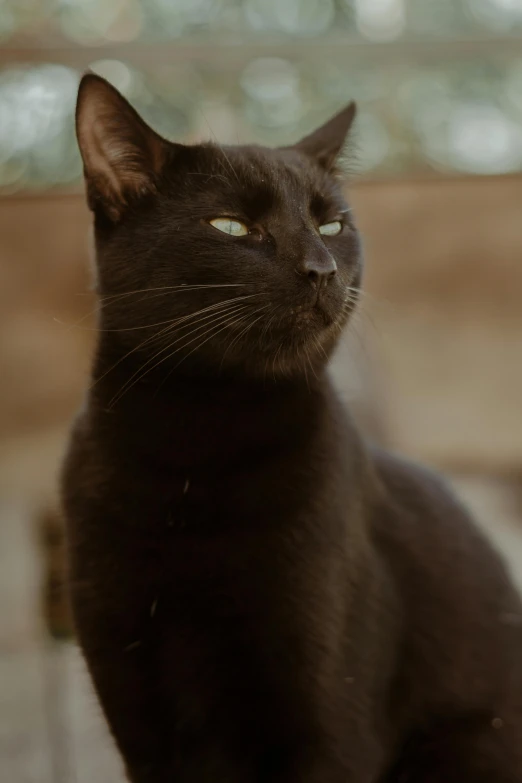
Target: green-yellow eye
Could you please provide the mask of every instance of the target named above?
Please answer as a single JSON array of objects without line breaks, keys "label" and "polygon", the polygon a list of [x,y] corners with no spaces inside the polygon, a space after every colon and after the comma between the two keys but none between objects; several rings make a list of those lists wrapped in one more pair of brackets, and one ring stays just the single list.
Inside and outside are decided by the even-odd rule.
[{"label": "green-yellow eye", "polygon": [[250,232],[247,226],[239,221],[229,218],[224,217],[222,218],[217,218],[210,221],[210,225],[222,232],[235,237],[239,237],[247,235]]},{"label": "green-yellow eye", "polygon": [[340,221],[334,221],[323,225],[319,227],[319,234],[326,236],[335,236],[339,234],[342,229],[342,225]]}]

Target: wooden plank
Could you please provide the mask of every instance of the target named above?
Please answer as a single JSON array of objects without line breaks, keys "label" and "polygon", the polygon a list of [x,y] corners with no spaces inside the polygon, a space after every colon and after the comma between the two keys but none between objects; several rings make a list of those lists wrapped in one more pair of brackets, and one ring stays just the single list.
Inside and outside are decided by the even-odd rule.
[{"label": "wooden plank", "polygon": [[67,707],[69,719],[69,741],[71,766],[74,771],[74,783],[122,783],[125,779],[121,761],[117,753],[89,679],[84,662],[74,644],[66,644],[64,650],[67,691]]},{"label": "wooden plank", "polygon": [[45,688],[42,650],[37,648],[20,652],[12,651],[0,651],[0,765],[2,772],[1,778],[8,783],[63,783],[52,778],[51,763],[44,706],[45,696]]},{"label": "wooden plank", "polygon": [[45,705],[45,686],[44,653],[41,646],[41,624],[39,620],[39,563],[30,528],[30,510],[23,503],[5,500],[0,505],[0,757],[3,780],[13,783],[54,783],[51,774]]}]

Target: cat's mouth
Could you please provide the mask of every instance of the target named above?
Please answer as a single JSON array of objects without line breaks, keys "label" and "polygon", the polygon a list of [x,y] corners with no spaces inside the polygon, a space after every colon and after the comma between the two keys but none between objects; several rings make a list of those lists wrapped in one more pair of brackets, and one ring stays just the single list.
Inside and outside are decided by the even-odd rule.
[{"label": "cat's mouth", "polygon": [[292,328],[304,338],[317,338],[323,332],[330,333],[332,329],[343,325],[350,316],[356,304],[356,298],[349,295],[343,295],[341,291],[337,292],[319,291],[307,301],[292,305],[289,312]]},{"label": "cat's mouth", "polygon": [[332,312],[332,308],[328,306],[323,297],[318,293],[312,302],[296,305],[290,309],[290,314],[296,327],[301,328],[310,327],[315,329],[329,327],[334,321],[336,316]]}]

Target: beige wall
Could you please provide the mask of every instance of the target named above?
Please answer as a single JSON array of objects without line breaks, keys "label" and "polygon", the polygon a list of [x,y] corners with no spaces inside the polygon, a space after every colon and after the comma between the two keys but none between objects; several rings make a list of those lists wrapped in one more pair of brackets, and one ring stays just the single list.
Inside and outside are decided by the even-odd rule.
[{"label": "beige wall", "polygon": [[375,326],[370,323],[367,334],[380,360],[382,382],[386,385],[386,400],[391,439],[403,450],[449,467],[484,470],[519,470],[522,465],[522,177],[497,177],[361,185],[353,194],[367,242],[368,269],[367,288],[374,298],[366,302]]},{"label": "beige wall", "polygon": [[[365,307],[352,335],[351,348],[344,346],[337,364],[351,396],[368,396],[363,412],[374,423],[383,417],[389,440],[396,448],[447,467],[480,470],[519,471],[522,459],[522,176],[360,184],[352,189],[352,197],[366,241],[367,269]],[[35,430],[42,433],[42,454],[49,453],[48,465],[56,459],[67,423],[82,397],[93,338],[87,255],[89,217],[81,195],[5,198],[0,201],[0,483],[13,473],[13,465],[24,465]],[[34,461],[42,458],[31,445]]]}]

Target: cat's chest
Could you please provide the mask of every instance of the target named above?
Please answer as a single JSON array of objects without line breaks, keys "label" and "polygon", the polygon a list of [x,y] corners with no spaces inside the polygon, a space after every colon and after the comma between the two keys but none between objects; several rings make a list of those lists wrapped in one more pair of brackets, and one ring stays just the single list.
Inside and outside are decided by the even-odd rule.
[{"label": "cat's chest", "polygon": [[306,614],[332,605],[344,583],[336,575],[344,571],[343,545],[331,546],[338,524],[324,504],[312,509],[302,502],[307,490],[299,482],[290,482],[284,471],[259,474],[246,469],[235,474],[207,477],[196,471],[179,471],[168,476],[148,472],[131,483],[112,485],[100,504],[109,511],[107,517],[96,514],[97,548],[96,567],[87,577],[100,585],[106,600],[114,604],[114,610],[129,613],[133,628],[162,629],[186,627],[190,637],[212,633],[213,628],[228,628],[228,638],[263,627],[267,633],[281,634],[281,630],[290,628],[290,620],[299,615],[306,626],[311,619]]},{"label": "cat's chest", "polygon": [[206,539],[210,550],[219,549],[221,540],[228,537],[244,543],[249,534],[260,537],[267,531],[279,531],[301,513],[308,492],[293,480],[288,471],[271,469],[257,470],[244,463],[231,469],[181,470],[157,473],[146,470],[135,475],[132,481],[118,481],[108,489],[109,506],[114,506],[120,522],[128,521],[138,536],[155,538],[175,556],[178,551],[192,548],[193,542],[204,544]]},{"label": "cat's chest", "polygon": [[200,606],[224,615],[248,593],[251,602],[269,576],[280,569],[277,562],[284,547],[284,527],[289,521],[288,516],[282,524],[272,516],[268,517],[262,502],[249,497],[238,499],[230,487],[205,483],[184,475],[154,492],[150,493],[150,481],[146,497],[141,494],[139,486],[130,487],[126,494],[118,494],[118,502],[113,505],[108,498],[110,526],[102,519],[96,525],[98,558],[107,564],[106,571],[119,594],[137,593],[146,594],[151,603],[161,594],[163,607],[169,606],[170,613],[182,614],[190,602],[194,611]]},{"label": "cat's chest", "polygon": [[256,628],[265,628],[264,633],[279,633],[288,626],[288,619],[307,612],[311,594],[316,600],[326,581],[318,576],[330,572],[329,555],[298,517],[284,516],[267,518],[259,507],[240,511],[224,502],[207,503],[181,487],[181,496],[174,501],[149,510],[138,525],[119,526],[110,533],[110,551],[118,555],[112,558],[106,547],[107,533],[103,540],[105,575],[112,584],[108,592],[133,615],[136,623],[167,632],[172,628],[187,630],[188,637],[198,639],[197,644],[204,644],[203,638],[216,632],[219,637],[226,627],[229,638],[257,633]]}]

